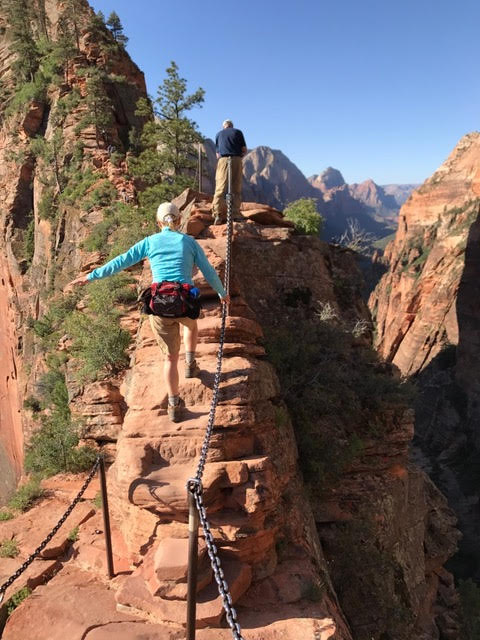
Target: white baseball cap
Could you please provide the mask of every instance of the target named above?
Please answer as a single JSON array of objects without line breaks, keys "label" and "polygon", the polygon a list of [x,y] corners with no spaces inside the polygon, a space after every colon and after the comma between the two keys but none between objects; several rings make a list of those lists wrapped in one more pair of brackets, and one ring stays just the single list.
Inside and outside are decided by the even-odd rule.
[{"label": "white baseball cap", "polygon": [[168,202],[164,202],[158,206],[157,211],[156,218],[158,222],[166,223],[170,221],[174,221],[180,217],[180,213],[178,208],[175,204]]}]

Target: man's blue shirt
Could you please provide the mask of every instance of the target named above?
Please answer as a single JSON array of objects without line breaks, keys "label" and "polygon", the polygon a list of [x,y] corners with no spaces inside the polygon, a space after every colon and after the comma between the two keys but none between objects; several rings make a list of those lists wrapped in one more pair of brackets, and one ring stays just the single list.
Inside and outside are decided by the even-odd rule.
[{"label": "man's blue shirt", "polygon": [[246,146],[245,140],[241,130],[232,127],[228,127],[221,130],[216,136],[215,143],[217,152],[221,156],[242,156],[243,150]]},{"label": "man's blue shirt", "polygon": [[172,281],[193,284],[192,273],[194,265],[198,267],[210,285],[222,297],[226,295],[224,288],[215,270],[209,262],[202,249],[193,237],[176,231],[171,230],[167,227],[160,232],[145,238],[133,246],[126,252],[113,259],[104,265],[93,270],[87,277],[89,281],[106,277],[114,274],[137,263],[145,258],[149,259],[152,274],[153,282]]}]

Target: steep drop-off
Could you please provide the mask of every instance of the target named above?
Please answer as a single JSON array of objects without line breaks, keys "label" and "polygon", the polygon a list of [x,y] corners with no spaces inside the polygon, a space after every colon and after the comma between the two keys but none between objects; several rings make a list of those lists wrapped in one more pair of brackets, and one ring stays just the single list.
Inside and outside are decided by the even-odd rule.
[{"label": "steep drop-off", "polygon": [[478,254],[480,197],[480,134],[476,132],[463,137],[444,164],[414,193],[401,209],[397,234],[385,253],[390,266],[370,300],[370,306],[377,323],[376,344],[383,357],[397,365],[404,375],[415,375],[418,381],[419,393],[417,404],[415,434],[421,461],[445,494],[459,517],[460,527],[464,535],[460,553],[454,566],[459,576],[479,578],[479,557],[477,546],[479,532],[477,467],[479,456],[478,422],[479,390],[478,361],[479,335],[478,292],[479,273]]}]

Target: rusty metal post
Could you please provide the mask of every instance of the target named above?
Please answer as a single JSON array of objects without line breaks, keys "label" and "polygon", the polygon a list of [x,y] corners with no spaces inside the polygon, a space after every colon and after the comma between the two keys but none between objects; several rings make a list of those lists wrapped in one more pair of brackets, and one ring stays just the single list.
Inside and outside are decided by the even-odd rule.
[{"label": "rusty metal post", "polygon": [[104,457],[103,454],[100,458],[99,471],[100,485],[101,489],[102,505],[103,516],[105,535],[107,562],[108,572],[109,578],[113,578],[115,576],[113,562],[113,557],[111,535],[110,521],[108,503],[106,480],[105,465]]},{"label": "rusty metal post", "polygon": [[199,519],[193,491],[188,488],[189,522],[189,538],[188,561],[187,598],[187,611],[186,640],[195,640],[196,630],[196,597],[198,569],[198,535]]}]

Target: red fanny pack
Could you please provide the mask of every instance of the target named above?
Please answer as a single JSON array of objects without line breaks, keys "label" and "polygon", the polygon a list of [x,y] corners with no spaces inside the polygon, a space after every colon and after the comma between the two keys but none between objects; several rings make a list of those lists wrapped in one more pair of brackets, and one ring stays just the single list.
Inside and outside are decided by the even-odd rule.
[{"label": "red fanny pack", "polygon": [[163,281],[159,283],[153,283],[150,288],[151,292],[151,297],[149,306],[153,314],[165,317],[187,317],[189,309],[189,294],[192,287],[189,283]]}]

